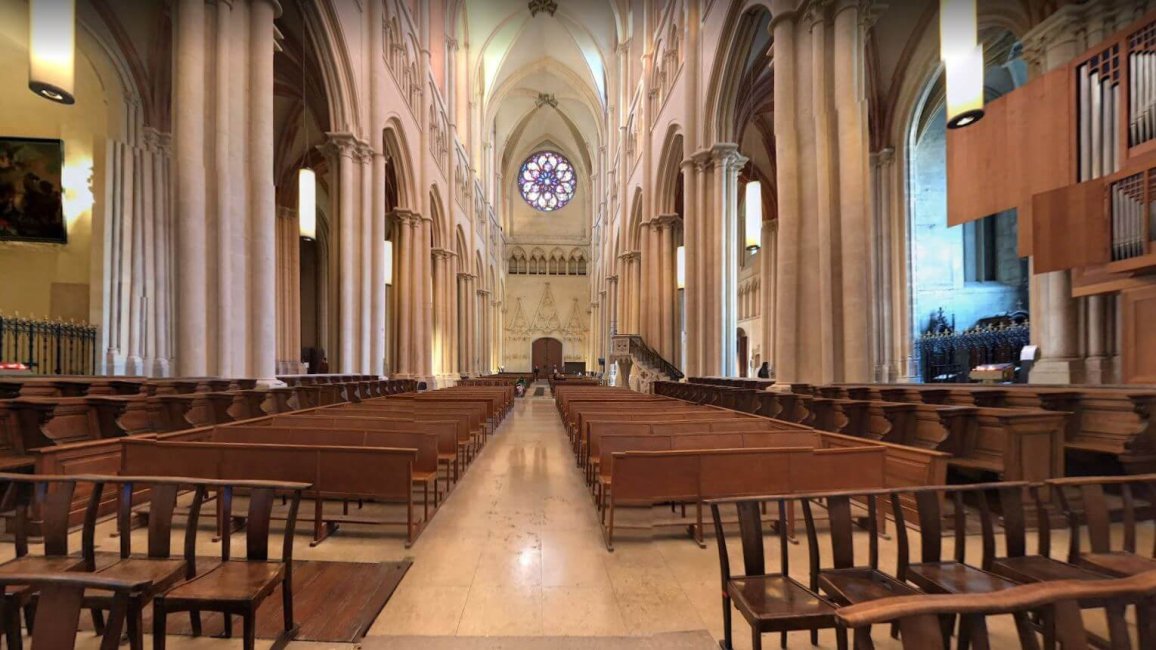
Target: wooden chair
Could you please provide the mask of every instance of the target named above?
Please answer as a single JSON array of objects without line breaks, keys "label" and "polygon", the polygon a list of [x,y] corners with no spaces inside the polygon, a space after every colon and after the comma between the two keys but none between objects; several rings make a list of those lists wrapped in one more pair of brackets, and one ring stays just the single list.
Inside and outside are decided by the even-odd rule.
[{"label": "wooden chair", "polygon": [[[96,477],[10,474],[0,474],[0,481],[7,483],[0,511],[12,512],[13,537],[16,558],[0,565],[0,579],[15,575],[55,575],[78,571],[92,571],[95,566],[95,526],[104,483]],[[37,591],[34,587],[27,587],[3,593],[3,626],[8,648],[16,650],[22,646],[20,616],[22,609],[29,629],[33,629]],[[91,489],[84,517],[81,555],[73,554],[69,547],[70,512],[79,482]],[[28,541],[34,519],[38,526],[44,549],[43,555],[30,555]]]},{"label": "wooden chair", "polygon": [[[148,581],[120,579],[80,572],[55,574],[39,574],[7,573],[0,576],[0,592],[7,596],[10,588],[17,593],[38,593],[39,601],[31,634],[32,650],[57,650],[75,647],[79,625],[79,619],[84,603],[93,592],[106,593],[111,605],[111,616],[102,633],[101,650],[118,650],[125,621],[132,600],[151,587]],[[139,626],[133,631],[130,626],[129,638],[133,647],[139,647],[143,644]]]},{"label": "wooden chair", "polygon": [[[295,526],[302,492],[308,485],[296,483],[260,482],[236,482],[220,485],[219,514],[226,522],[233,519],[232,504],[236,487],[246,489],[248,493],[246,555],[244,560],[231,559],[230,536],[226,534],[221,541],[222,564],[154,597],[154,650],[164,650],[167,614],[178,611],[202,612],[206,611],[221,612],[225,617],[225,632],[231,636],[233,614],[243,618],[243,648],[250,650],[255,646],[256,612],[260,605],[278,586],[282,588],[284,620],[284,630],[272,646],[281,648],[296,635],[297,628],[293,617],[292,558]],[[270,526],[276,495],[290,493],[280,561],[269,559]]]},{"label": "wooden chair", "polygon": [[[202,482],[194,485],[194,493],[185,524],[183,556],[173,557],[171,543],[174,514],[176,510],[178,494],[182,486],[177,480],[127,477],[121,481],[117,517],[118,536],[120,544],[118,561],[97,571],[98,575],[115,580],[148,582],[148,586],[133,593],[130,598],[127,616],[128,634],[133,650],[137,650],[142,628],[142,615],[144,607],[152,601],[156,594],[164,592],[183,580],[192,580],[196,575],[196,540],[200,511],[206,495],[207,485]],[[148,487],[147,534],[147,552],[144,556],[132,553],[133,507],[133,494],[141,487]],[[98,593],[84,598],[84,607],[93,611],[98,632],[103,628],[100,612],[114,609],[116,594]],[[201,621],[197,612],[190,612],[194,634],[200,635]]]},{"label": "wooden chair", "polygon": [[[1139,600],[1150,601],[1156,596],[1156,572],[1148,572],[1128,578],[1093,581],[1057,581],[1024,585],[994,593],[955,595],[925,595],[890,598],[846,607],[836,613],[839,625],[855,630],[857,642],[861,637],[862,631],[875,624],[898,622],[904,650],[923,650],[941,646],[939,623],[941,617],[958,615],[972,622],[972,640],[977,648],[992,648],[987,631],[986,616],[1007,614],[1022,615],[1036,611],[1045,611],[1045,618],[1054,622],[1054,634],[1044,640],[1049,644],[1060,644],[1064,650],[1085,650],[1089,647],[1088,638],[1081,616],[1081,602],[1092,601],[1109,603],[1119,606]],[[1036,636],[1020,636],[1020,647],[1026,650],[1038,650],[1040,646]],[[1131,650],[1130,641],[1125,637],[1111,640],[1110,650]]]},{"label": "wooden chair", "polygon": [[[1020,484],[1009,484],[998,489],[999,500],[1005,533],[1006,556],[992,558],[984,569],[1021,584],[1064,580],[1073,581],[1094,581],[1107,579],[1107,574],[1063,562],[1050,557],[1051,541],[1051,512],[1038,485],[1024,487]],[[1105,602],[1093,600],[1080,600],[1080,606],[1087,608],[1105,608],[1112,644],[1129,636],[1124,615],[1125,605],[1115,601]],[[1026,542],[1028,521],[1028,512],[1025,506],[1025,494],[1033,502],[1037,532],[1038,545],[1036,554],[1029,553]],[[996,548],[994,523],[988,521],[983,524],[983,543],[986,548]],[[1054,621],[1044,620],[1045,637],[1053,634]],[[992,516],[990,507],[983,506],[980,515],[989,521]],[[988,500],[985,493],[980,501]]]},{"label": "wooden chair", "polygon": [[[1143,513],[1148,521],[1156,522],[1156,475],[1056,479],[1049,482],[1069,523],[1071,533],[1068,562],[1101,573],[1117,577],[1125,577],[1156,569],[1156,548],[1149,554],[1139,554],[1136,550],[1137,517]],[[1110,510],[1105,489],[1109,486],[1119,488],[1124,536],[1120,548],[1113,548],[1110,527],[1113,515]],[[1086,527],[1090,548],[1088,553],[1081,549],[1081,523]],[[1145,502],[1137,506],[1136,491],[1141,492]]]},{"label": "wooden chair", "polygon": [[[789,543],[787,537],[786,502],[781,499],[770,502],[778,508],[777,520],[771,522],[779,535],[780,564],[778,573],[768,573],[765,566],[762,509],[767,502],[757,499],[709,501],[721,566],[724,639],[720,645],[725,650],[733,650],[731,605],[735,607],[751,627],[753,650],[761,650],[763,633],[780,632],[782,647],[786,647],[788,631],[810,630],[812,645],[817,644],[818,630],[835,627],[834,604],[789,576]],[[736,575],[732,573],[720,507],[732,502],[737,510],[742,551],[743,573]],[[839,649],[846,650],[845,635],[838,635]]]},{"label": "wooden chair", "polygon": [[[879,534],[879,497],[889,493],[882,491],[860,491],[854,492],[833,492],[800,496],[806,526],[810,564],[810,587],[813,591],[826,594],[835,605],[845,606],[877,599],[916,594],[917,590],[879,570],[878,558]],[[854,535],[855,523],[852,516],[852,499],[866,502],[867,514],[868,556],[866,565],[857,564],[854,551]],[[831,546],[832,566],[826,569],[821,566],[818,535],[812,500],[824,503],[828,512]],[[868,627],[857,640],[857,645],[870,647],[870,630]]]},{"label": "wooden chair", "polygon": [[[966,558],[967,512],[964,499],[969,495],[980,495],[994,488],[1018,486],[1021,490],[1027,483],[1001,484],[978,484],[967,486],[918,488],[894,492],[890,495],[892,511],[896,519],[897,577],[913,584],[928,594],[977,594],[992,593],[1016,587],[1017,583],[968,563]],[[916,502],[920,539],[920,560],[912,564],[910,558],[910,546],[902,501],[906,497]],[[952,524],[953,554],[950,559],[944,559],[943,538],[945,517],[943,503],[949,497],[952,503]],[[1015,613],[1014,620],[1021,637],[1035,635],[1026,614]],[[961,620],[959,628],[959,647],[968,647],[972,628],[968,621]],[[948,647],[955,617],[945,615],[941,620],[944,645]],[[980,522],[986,527],[992,523],[986,500],[981,498],[979,504],[983,515]],[[995,547],[985,545],[981,566],[990,566]]]}]

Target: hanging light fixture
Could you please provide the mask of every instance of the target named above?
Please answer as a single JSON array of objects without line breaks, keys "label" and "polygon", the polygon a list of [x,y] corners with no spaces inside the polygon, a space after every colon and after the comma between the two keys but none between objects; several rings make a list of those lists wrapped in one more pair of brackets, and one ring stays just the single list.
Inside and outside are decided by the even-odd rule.
[{"label": "hanging light fixture", "polygon": [[384,258],[385,280],[386,286],[392,286],[393,278],[393,245],[391,240],[384,240]]},{"label": "hanging light fixture", "polygon": [[686,288],[686,270],[685,245],[681,246],[678,246],[676,250],[676,285],[677,289],[682,290]]},{"label": "hanging light fixture", "polygon": [[945,65],[946,82],[947,128],[961,128],[975,123],[984,116],[984,99],[983,95],[984,65],[982,45],[978,43],[978,29],[976,0],[940,0],[940,30],[941,60]]},{"label": "hanging light fixture", "polygon": [[75,0],[32,0],[30,4],[29,59],[29,88],[38,95],[54,102],[69,105],[75,104],[74,89],[75,65]]},{"label": "hanging light fixture", "polygon": [[317,224],[316,205],[316,176],[314,171],[307,167],[302,167],[298,173],[298,180],[299,200],[298,205],[299,233],[301,238],[312,241],[316,239]]},{"label": "hanging light fixture", "polygon": [[762,210],[761,183],[757,181],[752,181],[746,184],[745,197],[745,206],[746,212],[744,242],[747,252],[757,252],[761,247]]}]

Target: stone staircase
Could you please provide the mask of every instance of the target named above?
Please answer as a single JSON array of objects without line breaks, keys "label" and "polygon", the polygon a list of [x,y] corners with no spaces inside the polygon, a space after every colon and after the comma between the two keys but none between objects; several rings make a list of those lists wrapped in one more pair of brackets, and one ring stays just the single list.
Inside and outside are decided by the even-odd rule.
[{"label": "stone staircase", "polygon": [[665,359],[648,345],[641,336],[632,334],[612,335],[611,346],[610,363],[618,369],[613,385],[624,387],[628,387],[639,392],[651,393],[654,382],[661,381],[679,381],[685,376],[676,366]]}]

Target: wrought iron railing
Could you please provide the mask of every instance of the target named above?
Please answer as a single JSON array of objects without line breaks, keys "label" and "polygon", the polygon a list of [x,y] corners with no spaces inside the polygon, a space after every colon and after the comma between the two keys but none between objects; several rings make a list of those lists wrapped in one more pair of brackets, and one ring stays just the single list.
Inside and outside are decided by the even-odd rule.
[{"label": "wrought iron railing", "polygon": [[18,317],[0,316],[0,363],[22,363],[33,373],[47,375],[95,375],[97,362],[97,327],[85,324],[68,322],[38,320]]},{"label": "wrought iron railing", "polygon": [[968,383],[970,370],[982,364],[1017,363],[1022,348],[1030,342],[1030,324],[1025,322],[1000,326],[994,325],[976,327],[960,333],[948,331],[936,333],[928,332],[919,340],[921,378],[926,383]]}]

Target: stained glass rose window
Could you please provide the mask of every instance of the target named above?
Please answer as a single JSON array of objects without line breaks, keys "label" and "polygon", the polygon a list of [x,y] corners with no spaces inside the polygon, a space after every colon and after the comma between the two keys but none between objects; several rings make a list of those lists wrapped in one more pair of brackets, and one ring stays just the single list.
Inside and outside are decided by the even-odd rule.
[{"label": "stained glass rose window", "polygon": [[540,211],[549,212],[562,208],[573,198],[577,179],[572,165],[568,159],[558,153],[550,151],[541,151],[531,155],[522,165],[519,177],[519,187],[523,198],[532,207]]}]

